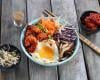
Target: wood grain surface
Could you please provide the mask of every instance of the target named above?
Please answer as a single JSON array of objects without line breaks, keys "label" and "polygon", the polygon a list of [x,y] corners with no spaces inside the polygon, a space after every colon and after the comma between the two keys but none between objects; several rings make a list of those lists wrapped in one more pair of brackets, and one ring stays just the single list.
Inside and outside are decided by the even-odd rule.
[{"label": "wood grain surface", "polygon": [[[82,13],[87,10],[92,10],[100,12],[100,7],[98,1],[98,0],[0,0],[0,7],[2,10],[2,12],[0,8],[1,24],[0,27],[1,35],[0,33],[1,39],[0,40],[1,44],[9,43],[14,45],[18,47],[21,50],[22,54],[22,59],[20,64],[17,68],[16,70],[6,71],[4,71],[0,70],[0,80],[100,80],[100,56],[96,55],[94,51],[93,51],[85,45],[80,43],[80,46],[78,51],[74,58],[70,61],[60,66],[54,67],[44,67],[36,64],[29,60],[23,52],[20,46],[20,35],[23,28],[16,28],[13,24],[12,15],[13,11],[19,10],[23,12],[25,14],[24,23],[27,23],[31,21],[36,18],[40,17],[42,15],[42,11],[47,8],[50,12],[51,11],[58,16],[60,16],[70,23],[71,24],[75,25],[78,31],[80,27],[79,19]],[[90,35],[85,35],[85,37],[86,37],[99,47],[100,47],[100,32],[97,32],[97,33]],[[2,1],[2,5],[1,6],[1,1]]]},{"label": "wood grain surface", "polygon": [[[81,45],[80,43],[80,47],[76,55],[72,60],[67,63],[65,63],[65,64],[58,67],[59,72],[59,76],[60,80],[67,80],[65,79],[70,80],[87,80],[87,77],[85,67],[84,61],[83,54],[81,46]],[[65,20],[66,18],[66,22],[67,20],[70,24],[74,24],[78,29],[77,22],[77,18],[74,2],[74,0],[52,0],[51,3],[52,5],[52,9],[53,13],[59,16],[62,16]]]},{"label": "wood grain surface", "polygon": [[[23,28],[17,28],[13,25],[12,14],[13,10],[16,9],[16,6],[19,6],[20,10],[24,12],[26,15],[25,11],[26,13],[26,5],[25,0],[18,0],[20,1],[16,0],[8,0],[10,1],[6,0],[2,0],[2,9],[1,24],[1,44],[5,44],[5,43],[9,44],[8,43],[12,44],[16,46],[22,51],[20,47],[20,33],[22,29]],[[16,70],[3,71],[0,73],[1,75],[0,80],[28,80],[28,74],[27,61],[27,57],[22,53],[22,58],[20,65],[18,66]]]},{"label": "wood grain surface", "polygon": [[[85,59],[87,71],[89,80],[100,80],[100,56],[99,56],[92,50],[85,45],[83,43],[83,48]],[[84,11],[91,10],[95,11],[100,12],[100,7],[98,1],[99,0],[75,0],[76,7],[77,11],[78,19],[78,22],[80,17]],[[85,35],[85,37],[86,37],[90,40],[96,45],[99,47],[100,47],[100,31],[91,35]]]}]

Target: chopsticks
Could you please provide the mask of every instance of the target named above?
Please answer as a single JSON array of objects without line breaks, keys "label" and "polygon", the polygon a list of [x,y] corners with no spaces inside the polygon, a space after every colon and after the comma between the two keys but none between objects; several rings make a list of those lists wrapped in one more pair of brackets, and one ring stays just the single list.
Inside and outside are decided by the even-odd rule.
[{"label": "chopsticks", "polygon": [[[89,47],[93,50],[98,54],[100,55],[100,48],[99,48],[89,40],[82,35],[83,34],[78,33],[79,35],[79,39]],[[56,15],[55,15],[51,12],[45,9],[43,12],[45,14],[52,17],[56,17]]]}]

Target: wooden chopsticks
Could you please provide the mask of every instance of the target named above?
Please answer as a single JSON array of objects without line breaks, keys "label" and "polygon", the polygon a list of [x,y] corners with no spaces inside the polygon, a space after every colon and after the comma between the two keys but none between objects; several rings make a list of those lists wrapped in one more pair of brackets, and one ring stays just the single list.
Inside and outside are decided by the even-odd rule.
[{"label": "wooden chopsticks", "polygon": [[[100,55],[100,48],[99,48],[89,40],[82,35],[83,34],[78,33],[79,35],[80,40],[88,46],[98,54]],[[55,15],[51,12],[45,9],[43,12],[45,14],[49,16],[56,17],[56,15]]]}]

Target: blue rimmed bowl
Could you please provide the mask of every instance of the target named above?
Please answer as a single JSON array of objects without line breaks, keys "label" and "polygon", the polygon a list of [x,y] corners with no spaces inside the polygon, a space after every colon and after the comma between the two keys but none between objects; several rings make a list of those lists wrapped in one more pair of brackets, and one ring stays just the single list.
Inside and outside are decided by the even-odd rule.
[{"label": "blue rimmed bowl", "polygon": [[[24,43],[24,39],[25,35],[24,37],[25,33],[26,30],[27,26],[27,24],[24,29],[22,31],[20,39],[21,47],[27,57],[34,62],[40,65],[45,66],[50,66],[48,67],[53,66],[55,66],[60,65],[66,63],[72,59],[76,54],[78,50],[79,46],[79,37],[77,31],[75,31],[75,32],[77,36],[77,38],[75,42],[75,48],[71,56],[68,58],[60,62],[54,63],[47,63],[49,64],[45,63],[38,62],[34,59],[33,59],[31,55],[29,55],[31,54],[27,52],[27,49],[26,51],[23,41]],[[36,24],[40,19],[41,18],[36,18],[38,19],[35,19],[28,24],[29,25]],[[63,20],[59,20],[62,22],[63,22]],[[48,18],[47,16],[46,18]]]}]

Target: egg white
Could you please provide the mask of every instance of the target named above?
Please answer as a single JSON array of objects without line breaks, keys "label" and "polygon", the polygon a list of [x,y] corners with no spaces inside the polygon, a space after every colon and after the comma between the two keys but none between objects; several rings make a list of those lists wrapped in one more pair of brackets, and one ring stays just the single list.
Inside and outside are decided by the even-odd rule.
[{"label": "egg white", "polygon": [[[36,50],[35,49],[34,53],[31,53],[34,60],[38,62],[47,63],[53,63],[58,62],[59,57],[58,48],[54,40],[50,39],[46,40],[45,40],[41,42],[38,42],[38,44]],[[54,54],[53,58],[54,56],[53,60],[50,60],[45,58],[41,58],[39,54],[40,49],[44,46],[47,46],[51,48],[54,52]],[[53,45],[50,45],[51,44]]]}]

